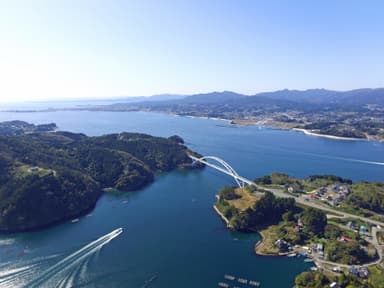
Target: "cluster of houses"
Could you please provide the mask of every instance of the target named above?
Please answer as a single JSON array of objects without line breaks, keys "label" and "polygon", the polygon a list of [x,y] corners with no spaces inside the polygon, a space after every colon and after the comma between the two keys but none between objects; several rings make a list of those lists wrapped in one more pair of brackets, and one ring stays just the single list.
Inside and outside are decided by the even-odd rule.
[{"label": "cluster of houses", "polygon": [[28,168],[28,172],[33,173],[43,171],[47,171],[46,175],[44,176],[49,176],[57,174],[56,173],[56,171],[52,169],[44,169],[37,166],[32,166]]},{"label": "cluster of houses", "polygon": [[[353,266],[348,269],[348,273],[357,277],[366,279],[369,275],[369,271],[367,267],[357,267]],[[328,286],[331,288],[338,288],[340,287],[338,283],[337,282],[333,282]],[[335,269],[331,269],[335,272],[341,272],[340,268],[333,268]]]},{"label": "cluster of houses", "polygon": [[369,271],[367,267],[357,267],[353,266],[349,268],[348,273],[357,277],[362,278],[367,278],[369,275]]},{"label": "cluster of houses", "polygon": [[287,252],[293,250],[292,246],[291,245],[291,244],[284,240],[280,239],[279,238],[276,242],[275,240],[275,245],[279,250],[281,252]]},{"label": "cluster of houses", "polygon": [[311,198],[314,199],[325,201],[334,206],[336,206],[341,202],[349,195],[350,191],[349,187],[344,185],[341,185],[336,184],[325,187],[323,186],[317,189],[315,193],[311,194]]},{"label": "cluster of houses", "polygon": [[[353,275],[360,278],[368,278],[369,274],[369,271],[367,267],[356,267],[352,266],[352,267],[348,269],[348,273],[351,275]],[[340,287],[337,282],[333,282],[328,286],[331,288],[338,288]]]},{"label": "cluster of houses", "polygon": [[360,236],[370,236],[369,229],[368,227],[364,225],[360,225],[360,226],[355,223],[356,222],[351,221],[347,223],[347,227],[352,230],[359,233]]},{"label": "cluster of houses", "polygon": [[295,245],[294,247],[288,242],[282,239],[277,239],[279,240],[275,241],[275,245],[279,250],[281,253],[290,252],[294,250],[297,251],[298,249],[302,251],[304,255],[309,254],[316,253],[319,255],[319,259],[324,257],[324,246],[322,243],[314,244],[309,247],[307,246],[303,246]]},{"label": "cluster of houses", "polygon": [[[367,267],[357,267],[353,266],[348,269],[348,274],[353,275],[357,277],[365,279],[368,278],[369,274],[369,271]],[[338,288],[340,287],[338,283],[337,282],[333,282],[328,286],[331,288]],[[335,272],[341,273],[343,271],[338,267],[336,267],[331,270]]]}]

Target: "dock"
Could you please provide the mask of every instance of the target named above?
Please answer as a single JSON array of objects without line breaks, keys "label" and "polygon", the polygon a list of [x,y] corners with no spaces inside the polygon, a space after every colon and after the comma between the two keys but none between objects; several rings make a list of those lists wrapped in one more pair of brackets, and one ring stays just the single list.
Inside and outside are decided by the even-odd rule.
[{"label": "dock", "polygon": [[[237,277],[231,274],[225,274],[223,277],[225,281],[226,282],[222,281],[218,282],[218,287],[225,288],[231,288],[260,287],[261,283],[259,281],[251,280],[245,278],[239,277]],[[231,286],[232,282],[234,286]],[[239,284],[234,284],[237,283]],[[235,286],[238,285],[240,286]]]}]

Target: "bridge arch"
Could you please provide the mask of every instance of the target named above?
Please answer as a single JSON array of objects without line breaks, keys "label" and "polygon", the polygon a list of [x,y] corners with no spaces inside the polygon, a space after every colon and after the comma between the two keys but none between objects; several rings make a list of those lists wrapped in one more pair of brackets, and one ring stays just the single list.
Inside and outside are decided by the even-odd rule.
[{"label": "bridge arch", "polygon": [[195,161],[198,161],[203,163],[205,162],[209,163],[208,160],[212,160],[218,163],[222,166],[224,171],[222,172],[226,171],[225,173],[233,177],[239,187],[242,188],[247,184],[239,178],[241,178],[239,174],[235,171],[233,167],[230,166],[227,162],[220,158],[215,156],[204,156],[200,158],[196,158]]}]

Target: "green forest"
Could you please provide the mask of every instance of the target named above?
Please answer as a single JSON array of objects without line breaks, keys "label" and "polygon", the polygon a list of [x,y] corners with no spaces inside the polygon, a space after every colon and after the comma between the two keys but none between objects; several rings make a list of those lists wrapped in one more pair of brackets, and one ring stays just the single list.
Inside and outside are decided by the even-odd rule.
[{"label": "green forest", "polygon": [[183,145],[183,139],[177,136],[173,136],[167,139],[138,133],[127,133],[113,134],[96,137],[89,137],[83,134],[76,134],[68,132],[58,132],[54,133],[40,133],[24,134],[13,136],[0,136],[0,231],[19,231],[35,229],[50,225],[63,220],[80,216],[92,209],[106,187],[125,191],[138,190],[154,180],[155,172],[170,171],[177,168],[194,168],[202,166],[192,164],[188,154],[196,154]]}]

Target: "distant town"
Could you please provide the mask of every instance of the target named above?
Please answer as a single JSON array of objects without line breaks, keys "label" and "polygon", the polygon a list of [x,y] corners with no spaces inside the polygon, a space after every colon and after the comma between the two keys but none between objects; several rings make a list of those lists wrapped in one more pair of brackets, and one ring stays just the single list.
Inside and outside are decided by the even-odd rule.
[{"label": "distant town", "polygon": [[236,125],[260,125],[277,127],[283,129],[295,129],[308,134],[339,139],[362,139],[384,141],[384,88],[377,89],[360,89],[342,92],[322,89],[314,89],[302,91],[294,90],[284,90],[261,93],[250,96],[227,91],[192,95],[188,96],[182,95],[163,95],[148,97],[130,97],[122,99],[119,103],[108,105],[90,105],[69,109],[73,110],[112,111],[150,111],[197,117],[203,117],[225,119]]}]

